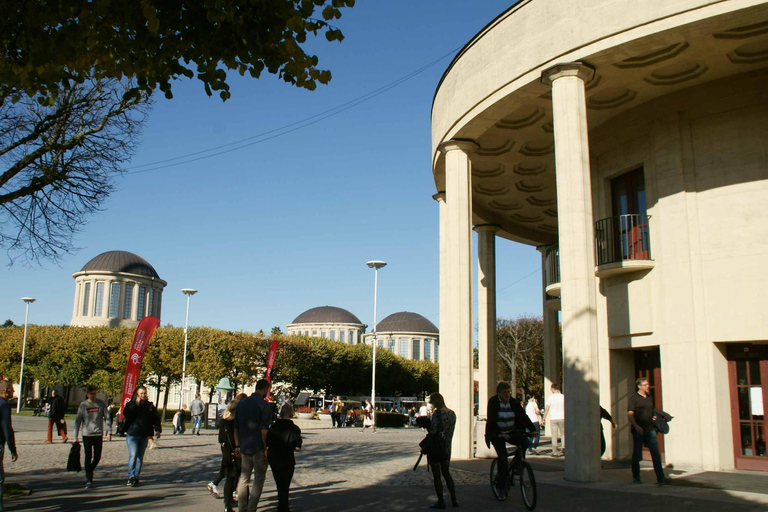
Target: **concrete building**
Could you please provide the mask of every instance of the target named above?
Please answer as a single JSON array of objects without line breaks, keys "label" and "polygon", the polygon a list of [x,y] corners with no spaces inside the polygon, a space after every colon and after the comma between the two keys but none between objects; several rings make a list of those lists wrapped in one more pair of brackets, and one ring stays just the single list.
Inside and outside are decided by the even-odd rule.
[{"label": "concrete building", "polygon": [[[432,112],[432,166],[440,212],[440,271],[441,393],[450,397],[459,417],[453,448],[454,457],[472,457],[472,302],[473,278],[472,229],[478,232],[477,268],[481,378],[480,405],[483,409],[495,381],[492,363],[495,316],[495,240],[499,237],[536,247],[542,252],[542,301],[546,330],[545,372],[549,381],[556,379],[562,363],[566,403],[566,479],[588,481],[600,479],[598,403],[609,409],[620,426],[608,440],[607,458],[625,459],[632,456],[626,410],[637,376],[649,377],[656,404],[675,417],[662,446],[665,462],[689,468],[768,470],[764,413],[768,396],[768,323],[761,300],[768,284],[765,266],[768,249],[768,144],[768,5],[765,1],[631,0],[523,0],[501,14],[464,46],[444,74],[435,94]],[[558,307],[562,326],[562,362],[558,358]]]},{"label": "concrete building", "polygon": [[[405,311],[391,314],[378,323],[376,330],[376,337],[378,341],[377,349],[386,349],[407,359],[432,361],[438,363],[439,355],[439,330],[431,321],[416,313]],[[364,334],[364,341],[367,345],[373,342],[373,333]]]},{"label": "concrete building", "polygon": [[331,306],[323,306],[309,309],[295,318],[293,322],[286,326],[287,334],[300,335],[323,338],[350,344],[361,344],[362,336],[367,326],[360,321],[356,316],[344,309]]},{"label": "concrete building", "polygon": [[136,327],[139,321],[146,316],[161,318],[162,294],[167,282],[161,279],[156,271],[146,260],[135,254],[125,251],[110,251],[101,254],[92,259],[79,271],[74,273],[75,284],[74,305],[71,326],[119,326]]}]

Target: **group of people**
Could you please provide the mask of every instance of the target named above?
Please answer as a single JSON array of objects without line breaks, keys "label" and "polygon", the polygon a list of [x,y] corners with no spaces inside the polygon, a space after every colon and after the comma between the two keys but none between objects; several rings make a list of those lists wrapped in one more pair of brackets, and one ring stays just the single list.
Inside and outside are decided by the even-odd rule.
[{"label": "group of people", "polygon": [[[223,497],[225,512],[234,512],[235,496],[239,512],[255,512],[261,495],[266,477],[267,464],[271,467],[278,494],[278,512],[289,512],[288,494],[295,467],[295,452],[302,448],[301,430],[291,420],[294,414],[293,406],[287,402],[281,407],[279,418],[273,421],[274,413],[271,404],[266,401],[271,384],[265,379],[257,381],[254,393],[249,396],[240,393],[227,405],[220,422],[218,439],[222,455],[220,471],[214,480],[206,485],[215,497]],[[223,494],[218,492],[218,486],[222,480],[226,480]]]},{"label": "group of people", "polygon": [[[201,399],[201,395],[197,393],[194,400],[190,403],[190,410],[192,422],[192,435],[200,435],[200,431],[202,426],[205,406]],[[186,430],[186,404],[182,404],[180,409],[175,414],[172,420],[173,430],[172,434],[183,434]]]}]

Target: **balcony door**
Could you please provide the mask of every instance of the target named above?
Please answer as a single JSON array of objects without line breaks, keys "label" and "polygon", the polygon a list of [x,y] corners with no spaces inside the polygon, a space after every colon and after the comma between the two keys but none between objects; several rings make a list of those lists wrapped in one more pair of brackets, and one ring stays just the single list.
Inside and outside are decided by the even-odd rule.
[{"label": "balcony door", "polygon": [[641,167],[611,180],[612,207],[617,230],[621,241],[622,259],[626,260],[630,259],[645,260],[649,259],[649,241],[645,183],[644,178],[644,171]]}]

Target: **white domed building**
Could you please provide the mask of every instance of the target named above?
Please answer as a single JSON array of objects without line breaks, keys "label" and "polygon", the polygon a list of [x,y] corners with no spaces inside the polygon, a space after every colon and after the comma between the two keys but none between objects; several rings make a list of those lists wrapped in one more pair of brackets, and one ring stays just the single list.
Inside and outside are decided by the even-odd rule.
[{"label": "white domed building", "polygon": [[367,326],[360,321],[358,317],[345,309],[331,306],[323,306],[310,309],[297,316],[294,321],[286,326],[287,334],[300,335],[323,338],[350,344],[359,344]]},{"label": "white domed building", "polygon": [[[386,349],[407,359],[432,361],[438,363],[439,355],[439,330],[431,321],[416,313],[404,311],[391,314],[378,323],[376,330],[377,348]],[[369,333],[364,336],[365,344],[371,344],[373,339],[373,333]]]},{"label": "white domed building", "polygon": [[147,316],[161,317],[162,292],[167,282],[162,280],[152,265],[138,255],[125,251],[108,251],[97,256],[84,265],[80,271],[74,273],[75,289],[73,312],[71,326],[120,326],[135,327],[141,319]]}]

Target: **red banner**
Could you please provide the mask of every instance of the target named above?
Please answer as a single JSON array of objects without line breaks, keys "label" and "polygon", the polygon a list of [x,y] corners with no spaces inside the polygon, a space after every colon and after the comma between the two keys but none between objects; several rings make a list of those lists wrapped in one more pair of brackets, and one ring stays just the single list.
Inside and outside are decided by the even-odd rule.
[{"label": "red banner", "polygon": [[[278,341],[275,340],[271,342],[270,349],[265,377],[267,381],[271,384],[271,372],[273,368],[276,357],[276,353],[279,345]],[[271,399],[271,391],[270,391],[268,399]]]},{"label": "red banner", "polygon": [[145,352],[149,342],[154,332],[160,323],[160,319],[150,316],[143,318],[140,322],[135,333],[131,349],[129,353],[120,404],[120,416],[122,419],[122,411],[125,405],[132,399],[140,372]]}]

